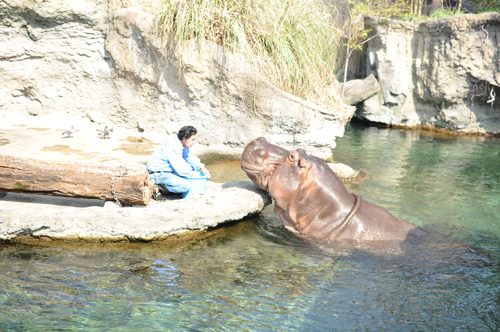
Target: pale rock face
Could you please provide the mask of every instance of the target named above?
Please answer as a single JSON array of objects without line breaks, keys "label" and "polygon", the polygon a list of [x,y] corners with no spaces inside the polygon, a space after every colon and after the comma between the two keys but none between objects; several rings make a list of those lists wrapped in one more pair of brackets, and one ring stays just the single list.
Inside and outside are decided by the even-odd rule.
[{"label": "pale rock face", "polygon": [[225,52],[220,46],[207,42],[200,51],[194,48],[187,51],[180,76],[179,61],[171,54],[164,56],[163,47],[159,39],[152,34],[153,16],[132,8],[112,12],[108,1],[90,0],[66,1],[55,0],[43,1],[0,1],[0,118],[7,114],[55,115],[60,114],[86,118],[96,123],[107,124],[148,133],[170,134],[178,131],[181,126],[191,124],[198,128],[200,149],[212,152],[238,153],[254,138],[264,136],[274,143],[290,148],[303,147],[320,156],[329,156],[337,138],[343,136],[344,126],[352,115],[324,109],[281,91],[245,66],[241,60]]},{"label": "pale rock face", "polygon": [[500,47],[500,13],[487,13],[475,15],[461,15],[446,19],[413,23],[370,17],[365,20],[365,27],[378,36],[368,41],[367,54],[367,76],[374,73],[380,85],[380,93],[364,101],[363,110],[357,111],[357,116],[371,121],[411,127],[421,125],[446,128],[466,132],[500,134],[500,55],[498,51]]},{"label": "pale rock face", "polygon": [[44,2],[22,1],[5,1],[0,4],[0,77],[0,108],[1,114],[16,112],[23,114],[41,115],[54,113],[88,115],[98,110],[109,108],[113,93],[109,66],[106,61],[104,45],[107,22],[107,6],[105,1],[48,1]]},{"label": "pale rock face", "polygon": [[[125,91],[120,101],[121,109],[130,109],[130,113],[144,130],[164,130],[174,132],[184,123],[189,122],[203,129],[199,142],[215,150],[242,149],[248,142],[257,137],[264,136],[275,143],[291,148],[302,146],[307,146],[320,155],[329,155],[336,138],[343,135],[344,126],[352,114],[336,114],[281,91],[245,66],[244,62],[224,51],[222,47],[210,42],[203,44],[200,51],[192,44],[183,56],[182,75],[179,75],[179,60],[172,56],[166,58],[162,56],[162,45],[157,37],[151,34],[152,24],[152,15],[129,9],[115,11],[113,22],[110,26],[106,47],[113,60],[113,76],[121,91]],[[146,109],[148,113],[138,114],[131,113],[142,105],[134,105],[139,100]]]}]

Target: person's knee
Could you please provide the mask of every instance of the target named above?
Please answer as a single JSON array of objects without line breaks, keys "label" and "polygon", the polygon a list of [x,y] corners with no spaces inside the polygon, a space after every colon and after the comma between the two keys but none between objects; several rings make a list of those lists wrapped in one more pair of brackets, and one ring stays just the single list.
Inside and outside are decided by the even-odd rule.
[{"label": "person's knee", "polygon": [[153,176],[153,180],[158,186],[159,184],[168,185],[171,181],[172,183],[172,180],[168,173],[162,172],[163,173],[158,173],[154,178]]},{"label": "person's knee", "polygon": [[191,188],[191,183],[187,181],[185,181],[187,182],[182,185],[182,191],[180,192],[188,192]]},{"label": "person's knee", "polygon": [[191,188],[191,184],[189,181],[185,180],[183,181],[178,181],[175,183],[173,183],[167,184],[167,188],[170,192],[175,193],[183,193],[188,192]]}]

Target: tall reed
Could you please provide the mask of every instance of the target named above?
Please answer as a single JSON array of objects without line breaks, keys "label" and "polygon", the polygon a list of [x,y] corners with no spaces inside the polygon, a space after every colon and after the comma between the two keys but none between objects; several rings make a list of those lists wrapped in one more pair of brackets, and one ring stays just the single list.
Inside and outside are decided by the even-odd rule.
[{"label": "tall reed", "polygon": [[177,55],[181,56],[187,41],[193,39],[199,42],[209,40],[217,43],[229,51],[240,55],[256,70],[269,79],[272,83],[285,91],[328,108],[339,105],[338,97],[328,88],[335,80],[335,73],[340,64],[342,44],[338,32],[335,28],[335,12],[328,2],[319,0],[162,0],[156,19],[157,30],[176,47]]}]

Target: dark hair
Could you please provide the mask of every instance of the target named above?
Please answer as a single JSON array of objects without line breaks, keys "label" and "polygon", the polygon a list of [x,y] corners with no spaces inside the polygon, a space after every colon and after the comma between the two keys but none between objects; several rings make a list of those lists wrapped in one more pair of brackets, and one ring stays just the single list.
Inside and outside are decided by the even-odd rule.
[{"label": "dark hair", "polygon": [[185,126],[181,128],[178,133],[177,136],[181,141],[184,139],[188,139],[192,136],[196,134],[197,134],[197,129],[192,126]]}]

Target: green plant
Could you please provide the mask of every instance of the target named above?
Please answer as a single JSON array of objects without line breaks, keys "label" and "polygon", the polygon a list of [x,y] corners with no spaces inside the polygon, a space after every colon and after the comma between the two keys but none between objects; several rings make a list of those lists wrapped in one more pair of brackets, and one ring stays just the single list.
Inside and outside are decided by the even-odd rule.
[{"label": "green plant", "polygon": [[486,7],[481,8],[475,11],[475,13],[480,14],[478,13],[491,12],[500,12],[500,4],[498,5],[493,5]]},{"label": "green plant", "polygon": [[500,12],[500,1],[496,0],[476,0],[471,2],[475,3],[474,4],[475,8],[475,13],[492,12]]},{"label": "green plant", "polygon": [[438,19],[450,17],[463,13],[464,12],[460,12],[456,9],[448,10],[450,9],[441,8],[431,13],[427,18],[428,19]]},{"label": "green plant", "polygon": [[416,21],[420,19],[415,13],[411,12],[404,15],[400,18],[403,21],[412,22]]}]

